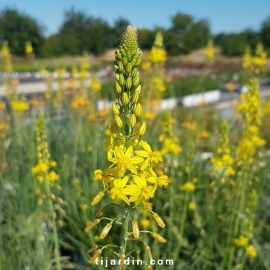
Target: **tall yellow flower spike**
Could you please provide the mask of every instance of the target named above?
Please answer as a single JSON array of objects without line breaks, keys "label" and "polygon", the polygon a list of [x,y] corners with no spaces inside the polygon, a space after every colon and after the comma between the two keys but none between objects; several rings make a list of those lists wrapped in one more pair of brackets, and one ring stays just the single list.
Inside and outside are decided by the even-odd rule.
[{"label": "tall yellow flower spike", "polygon": [[259,83],[257,79],[253,78],[249,80],[249,88],[248,92],[241,94],[240,101],[237,107],[241,117],[243,124],[243,133],[237,148],[237,155],[239,160],[244,160],[252,158],[256,151],[256,147],[264,146],[265,142],[260,136],[259,129],[261,122],[260,100],[259,91]]},{"label": "tall yellow flower spike", "polygon": [[252,64],[252,60],[251,56],[250,47],[248,46],[246,46],[244,56],[243,54],[242,63],[242,67],[245,69],[250,68]]},{"label": "tall yellow flower spike", "polygon": [[[53,226],[53,237],[55,248],[55,252],[54,252],[56,264],[56,269],[61,270],[61,266],[59,246],[58,235],[57,230],[56,215],[53,204],[54,201],[57,201],[60,205],[64,203],[60,197],[57,197],[53,194],[52,189],[54,186],[57,190],[61,190],[61,186],[55,184],[56,181],[58,181],[59,177],[55,172],[53,168],[57,165],[55,161],[51,160],[49,151],[48,147],[46,131],[45,124],[43,116],[39,116],[37,120],[37,153],[38,161],[36,166],[32,167],[32,172],[39,183],[39,188],[40,198],[38,202],[39,207],[43,205],[43,200],[46,200],[47,203],[45,208],[49,217],[52,221]],[[59,212],[62,209],[60,207]]]},{"label": "tall yellow flower spike", "polygon": [[8,71],[8,73],[13,71],[13,67],[12,65],[10,49],[9,50],[8,42],[6,41],[4,41],[0,52],[0,56],[3,58],[4,68],[7,73]]},{"label": "tall yellow flower spike", "polygon": [[[225,120],[221,123],[220,130],[219,140],[218,144],[216,154],[211,158],[211,162],[213,166],[212,169],[212,173],[214,174],[223,175],[228,176],[236,174],[233,166],[234,164],[234,160],[232,157],[230,153],[228,135],[228,124]],[[221,182],[223,182],[223,178],[222,177]]]},{"label": "tall yellow flower spike", "polygon": [[[157,189],[162,187],[166,187],[170,181],[167,176],[163,175],[158,177],[154,171],[154,166],[163,159],[159,151],[153,151],[148,143],[141,139],[146,129],[146,123],[140,125],[138,120],[141,115],[142,107],[139,101],[139,97],[141,90],[140,80],[138,70],[141,63],[141,57],[142,53],[138,46],[137,37],[137,31],[135,27],[128,26],[120,41],[120,45],[115,54],[115,83],[114,90],[117,101],[112,105],[112,109],[114,116],[114,122],[111,126],[110,131],[111,135],[108,141],[105,142],[108,160],[112,164],[104,171],[99,169],[94,172],[94,178],[102,183],[103,188],[93,199],[91,206],[98,204],[106,194],[110,197],[113,202],[111,206],[118,205],[122,210],[119,217],[111,218],[105,218],[101,217],[109,205],[102,207],[98,212],[98,216],[101,223],[103,219],[107,220],[105,226],[100,235],[101,239],[110,235],[110,232],[117,223],[121,220],[122,230],[120,243],[113,245],[98,246],[99,251],[108,248],[114,251],[113,257],[118,260],[127,257],[128,251],[128,241],[132,239],[144,243],[145,247],[149,247],[141,238],[144,233],[149,233],[160,242],[163,243],[167,240],[155,232],[147,231],[140,231],[137,212],[145,209],[152,213],[150,209],[146,209],[149,199],[153,198]],[[153,217],[163,229],[165,225],[161,218],[155,213]],[[94,262],[95,254],[89,261]],[[132,230],[132,235],[128,232]],[[114,249],[118,247],[118,252]]]},{"label": "tall yellow flower spike", "polygon": [[213,62],[214,56],[214,52],[213,41],[211,40],[209,40],[206,46],[205,51],[206,58],[206,62],[210,64]]},{"label": "tall yellow flower spike", "polygon": [[170,153],[171,154],[175,154],[175,155],[181,152],[182,152],[182,148],[180,147],[179,142],[177,136],[175,136],[173,126],[174,120],[171,116],[171,112],[169,110],[165,110],[163,114],[163,123],[162,127],[163,131],[161,135],[159,136],[159,140],[162,144],[161,152],[162,156],[164,156]]},{"label": "tall yellow flower spike", "polygon": [[27,41],[29,42],[26,42],[25,47],[25,53],[28,57],[29,56],[33,55],[34,51],[34,49],[33,49],[31,41]]},{"label": "tall yellow flower spike", "polygon": [[248,46],[246,47],[244,57],[243,55],[242,62],[242,66],[245,72],[251,77],[264,75],[265,71],[266,64],[267,58],[267,54],[264,49],[262,44],[260,43],[258,43],[255,50],[255,55],[253,56],[251,56],[250,47]]},{"label": "tall yellow flower spike", "polygon": [[149,55],[148,54],[148,59],[153,63],[157,63],[164,64],[166,60],[167,56],[167,54],[165,50],[163,48],[163,37],[160,31],[156,35],[154,45],[151,49]]}]

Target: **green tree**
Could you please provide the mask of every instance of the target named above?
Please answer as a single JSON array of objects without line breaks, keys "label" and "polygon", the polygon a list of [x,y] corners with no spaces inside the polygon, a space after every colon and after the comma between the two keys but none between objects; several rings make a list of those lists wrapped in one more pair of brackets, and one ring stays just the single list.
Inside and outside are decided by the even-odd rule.
[{"label": "green tree", "polygon": [[210,29],[209,24],[207,20],[200,20],[191,25],[190,28],[185,31],[183,35],[183,50],[185,53],[189,53],[193,50],[201,48],[205,46],[210,37]]},{"label": "green tree", "polygon": [[234,33],[228,34],[224,44],[223,43],[222,51],[225,55],[232,56],[238,56],[243,55],[245,48],[247,44],[247,41],[245,33],[241,32],[242,33]]},{"label": "green tree", "polygon": [[164,42],[164,46],[166,50],[169,55],[179,55],[177,54],[181,53],[181,49],[179,45],[179,39],[177,35],[173,32],[174,31],[170,29],[163,32]]},{"label": "green tree", "polygon": [[183,33],[184,32],[189,28],[190,28],[193,23],[193,18],[189,15],[181,13],[177,13],[177,14],[173,16],[171,20],[172,22],[172,29],[171,29],[174,33],[179,34]]},{"label": "green tree", "polygon": [[27,41],[31,41],[35,54],[39,55],[43,40],[43,36],[42,36],[44,28],[41,24],[37,22],[37,20],[27,15],[20,12],[15,9],[6,8],[0,12],[0,40],[7,40],[12,54],[15,55],[25,55],[25,44]]},{"label": "green tree", "polygon": [[52,35],[44,40],[44,41],[41,52],[41,57],[64,56],[67,55],[78,55],[78,49],[77,49],[79,45],[78,41],[74,36],[70,35],[58,34],[54,34],[56,35]]},{"label": "green tree", "polygon": [[169,49],[166,44],[166,41],[164,42],[169,54],[188,53],[193,50],[199,48],[204,47],[210,37],[210,29],[209,24],[207,20],[202,20],[196,21],[189,15],[181,13],[177,13],[176,15],[171,18],[172,26],[168,31],[166,35],[171,37]]},{"label": "green tree", "polygon": [[260,34],[261,40],[264,46],[270,55],[270,15],[262,24],[260,31]]},{"label": "green tree", "polygon": [[145,49],[150,50],[153,44],[155,37],[155,31],[154,31],[144,28],[140,29],[138,29],[139,43],[140,47],[143,49]]},{"label": "green tree", "polygon": [[[247,29],[243,31],[243,33],[245,36],[247,44],[249,45],[253,52],[255,52],[255,49],[258,43],[262,42],[261,41],[260,33],[255,31],[251,29]],[[242,54],[244,53],[243,51]]]},{"label": "green tree", "polygon": [[94,53],[99,55],[105,51],[108,45],[107,37],[109,33],[109,26],[106,22],[99,18],[88,17],[85,13],[81,12],[77,12],[72,9],[65,12],[65,16],[64,21],[60,28],[59,33],[60,37],[69,37],[69,39],[74,39],[72,43],[76,48],[70,47],[67,53],[72,55],[75,50],[77,54],[81,54],[85,51]]}]

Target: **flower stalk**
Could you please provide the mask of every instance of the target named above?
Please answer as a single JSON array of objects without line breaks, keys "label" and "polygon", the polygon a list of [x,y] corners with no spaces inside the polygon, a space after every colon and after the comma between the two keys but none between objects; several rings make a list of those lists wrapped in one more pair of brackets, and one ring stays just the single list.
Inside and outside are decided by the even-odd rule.
[{"label": "flower stalk", "polygon": [[[146,130],[146,123],[140,123],[140,118],[142,111],[140,100],[141,87],[138,69],[141,63],[141,57],[142,53],[138,46],[136,27],[128,26],[121,39],[119,47],[115,54],[115,80],[114,91],[117,101],[112,106],[112,111],[114,115],[114,121],[110,129],[111,135],[109,139],[105,144],[108,159],[111,164],[105,171],[99,169],[94,172],[94,179],[98,181],[102,182],[103,189],[93,199],[91,205],[93,206],[100,203],[107,193],[114,203],[112,206],[119,206],[123,209],[122,216],[111,219],[112,220],[121,219],[122,228],[118,254],[115,250],[113,253],[117,260],[123,262],[133,251],[129,249],[128,241],[137,241],[143,242],[139,235],[144,232],[139,230],[137,217],[140,215],[139,209],[145,209],[148,200],[153,198],[157,189],[167,186],[170,181],[166,175],[157,176],[154,170],[154,165],[163,160],[160,151],[152,151],[151,147],[146,141],[141,140]],[[109,235],[112,228],[116,222],[110,222],[105,226],[100,235],[102,239]],[[153,217],[161,228],[165,228],[165,224],[157,214],[153,212]],[[162,243],[166,241],[163,237],[155,232],[146,232],[152,234],[152,236]],[[117,269],[124,269],[125,267],[122,262]],[[98,216],[105,214],[102,210],[98,212]],[[90,224],[87,229],[92,228],[93,224]],[[94,225],[98,225],[96,220]],[[132,232],[128,231],[132,227]]]}]

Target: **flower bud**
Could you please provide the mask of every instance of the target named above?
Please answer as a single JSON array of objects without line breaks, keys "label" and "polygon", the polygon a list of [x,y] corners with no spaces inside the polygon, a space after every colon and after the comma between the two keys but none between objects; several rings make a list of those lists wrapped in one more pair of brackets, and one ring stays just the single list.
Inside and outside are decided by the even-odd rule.
[{"label": "flower bud", "polygon": [[112,222],[111,222],[107,224],[103,229],[99,237],[101,239],[105,238],[109,232],[112,226]]},{"label": "flower bud", "polygon": [[105,193],[101,191],[101,192],[98,193],[91,203],[91,206],[93,206],[97,204],[98,202],[99,204],[99,201],[103,198],[104,194]]},{"label": "flower bud", "polygon": [[139,57],[136,62],[136,66],[140,66],[140,65],[142,61],[141,57],[140,59]]},{"label": "flower bud", "polygon": [[128,77],[126,81],[126,87],[127,89],[131,89],[132,85],[132,81],[131,77]]},{"label": "flower bud", "polygon": [[98,248],[96,247],[98,246],[94,246],[86,252],[90,253]]},{"label": "flower bud", "polygon": [[139,76],[138,75],[134,77],[133,80],[133,86],[136,87],[139,85]]},{"label": "flower bud", "polygon": [[147,247],[146,245],[145,250],[150,260],[152,260],[153,259],[150,247],[148,245]]},{"label": "flower bud", "polygon": [[123,57],[123,65],[126,66],[127,66],[128,62],[127,58],[125,57]]},{"label": "flower bud", "polygon": [[125,92],[122,94],[122,101],[123,105],[124,105],[128,104],[129,100],[128,94]]},{"label": "flower bud", "polygon": [[131,73],[132,69],[132,67],[131,63],[128,63],[126,67],[126,72]]},{"label": "flower bud", "polygon": [[55,185],[55,188],[60,191],[62,190],[62,187],[59,185]]},{"label": "flower bud", "polygon": [[138,85],[135,90],[136,93],[137,91],[140,95],[141,91],[141,85]]},{"label": "flower bud", "polygon": [[155,232],[153,232],[152,235],[155,239],[161,243],[165,243],[166,241],[162,236]]},{"label": "flower bud", "polygon": [[134,114],[138,117],[140,117],[142,111],[142,107],[140,103],[136,103],[138,104],[135,104],[134,109]]},{"label": "flower bud", "polygon": [[119,78],[118,81],[121,87],[122,85],[123,87],[125,80],[123,74],[119,74]]},{"label": "flower bud", "polygon": [[133,219],[135,220],[132,220],[132,224],[133,234],[134,238],[138,239],[139,237],[139,229],[137,220]]},{"label": "flower bud", "polygon": [[118,82],[116,81],[114,88],[115,88],[116,93],[118,93],[118,94],[122,92],[122,89]]},{"label": "flower bud", "polygon": [[124,46],[120,49],[121,57],[122,59],[125,55],[126,57],[126,54],[123,48],[124,48]]},{"label": "flower bud", "polygon": [[122,56],[119,50],[118,49],[115,53],[115,57],[119,59],[117,60],[120,62],[119,60],[122,59]]},{"label": "flower bud", "polygon": [[137,59],[135,58],[133,58],[131,62],[131,64],[134,68],[136,65]]},{"label": "flower bud", "polygon": [[112,108],[113,112],[115,115],[119,115],[120,114],[119,105],[114,103],[113,105],[112,103]]},{"label": "flower bud", "polygon": [[120,128],[124,127],[123,126],[123,123],[120,117],[121,116],[115,115],[115,119],[116,125]]},{"label": "flower bud", "polygon": [[112,235],[110,235],[107,242],[108,245],[112,243],[113,239]]},{"label": "flower bud", "polygon": [[117,63],[119,72],[123,73],[122,72],[124,71],[124,67],[122,62],[121,61],[117,61],[119,62]]},{"label": "flower bud", "polygon": [[133,68],[132,73],[131,72],[132,77],[136,77],[138,74],[138,68],[134,67],[136,68]]},{"label": "flower bud", "polygon": [[129,119],[130,121],[130,127],[133,128],[135,127],[136,123],[136,118],[135,114],[131,114]]},{"label": "flower bud", "polygon": [[125,259],[125,254],[121,254],[120,257],[120,261],[119,270],[122,270],[123,268],[124,263]]},{"label": "flower bud", "polygon": [[157,213],[153,213],[153,215],[152,216],[160,227],[163,228],[165,227],[165,223],[163,221]]},{"label": "flower bud", "polygon": [[140,258],[140,250],[137,250],[136,253],[136,260],[139,260]]},{"label": "flower bud", "polygon": [[107,206],[102,207],[101,210],[100,208],[96,214],[96,217],[100,217],[106,212],[107,208]]},{"label": "flower bud", "polygon": [[90,230],[99,223],[100,223],[100,219],[96,219],[88,225],[85,229],[85,233],[86,232]]},{"label": "flower bud", "polygon": [[100,250],[99,248],[96,252],[91,258],[88,262],[91,263],[93,263],[96,259],[102,252],[101,248]]},{"label": "flower bud", "polygon": [[137,103],[139,99],[139,92],[136,92],[136,90],[132,97],[132,101],[133,103]]},{"label": "flower bud", "polygon": [[139,130],[139,135],[142,136],[143,136],[146,130],[146,124],[147,123],[143,122]]},{"label": "flower bud", "polygon": [[111,125],[110,130],[111,135],[114,136],[112,135],[117,135],[117,131],[115,125]]}]

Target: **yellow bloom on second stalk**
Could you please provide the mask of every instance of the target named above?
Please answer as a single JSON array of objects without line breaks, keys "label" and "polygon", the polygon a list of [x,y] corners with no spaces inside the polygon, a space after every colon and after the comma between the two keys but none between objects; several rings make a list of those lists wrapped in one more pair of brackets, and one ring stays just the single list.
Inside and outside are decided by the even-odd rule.
[{"label": "yellow bloom on second stalk", "polygon": [[215,154],[211,159],[211,162],[213,166],[212,171],[212,173],[226,173],[224,174],[228,176],[236,174],[235,173],[235,171],[233,167],[234,163],[234,160],[230,154],[229,144],[228,137],[228,123],[224,120],[221,125],[220,130],[219,140],[216,153]]},{"label": "yellow bloom on second stalk", "polygon": [[26,42],[25,47],[25,53],[26,55],[30,55],[34,53],[34,52],[31,41],[27,41],[29,42]]},{"label": "yellow bloom on second stalk", "polygon": [[267,56],[266,52],[265,52],[262,44],[260,43],[258,43],[255,50],[255,55],[253,56],[251,56],[250,47],[248,46],[246,47],[244,57],[243,55],[242,62],[242,66],[246,71],[250,72],[250,75],[256,75],[254,76],[263,75],[265,71],[265,67],[267,62]]},{"label": "yellow bloom on second stalk", "polygon": [[249,91],[241,95],[240,103],[239,103],[238,107],[241,117],[243,124],[243,133],[241,139],[237,148],[237,155],[240,160],[245,160],[252,157],[256,153],[256,148],[265,144],[265,141],[260,137],[259,132],[259,127],[261,124],[260,98],[259,95],[259,84],[257,79],[254,78],[249,80]]},{"label": "yellow bloom on second stalk", "polygon": [[23,112],[28,110],[29,108],[29,106],[27,102],[19,100],[15,100],[11,102],[11,106],[14,111]]},{"label": "yellow bloom on second stalk", "polygon": [[177,155],[175,154],[182,152],[182,148],[180,147],[178,138],[174,135],[174,131],[173,126],[174,120],[171,116],[171,112],[168,110],[166,110],[163,114],[163,124],[162,126],[163,132],[160,136],[158,141],[162,142],[161,155],[164,156],[169,153]]},{"label": "yellow bloom on second stalk", "polygon": [[43,117],[40,116],[37,121],[38,143],[39,141],[37,148],[38,160],[38,164],[31,169],[32,173],[35,175],[36,179],[40,182],[44,182],[44,180],[46,180],[45,184],[52,184],[58,180],[59,178],[58,174],[55,173],[55,172],[51,169],[57,165],[57,163],[56,162],[50,159],[50,154],[48,150],[48,145],[46,139],[46,135]]},{"label": "yellow bloom on second stalk", "polygon": [[165,50],[163,48],[163,37],[161,33],[159,32],[158,32],[155,38],[154,46],[152,47],[148,56],[148,59],[153,63],[157,63],[164,64],[166,60],[167,56],[167,54]]},{"label": "yellow bloom on second stalk", "polygon": [[211,40],[209,40],[207,44],[205,49],[206,61],[207,63],[211,63],[213,62],[214,54],[213,41]]}]

